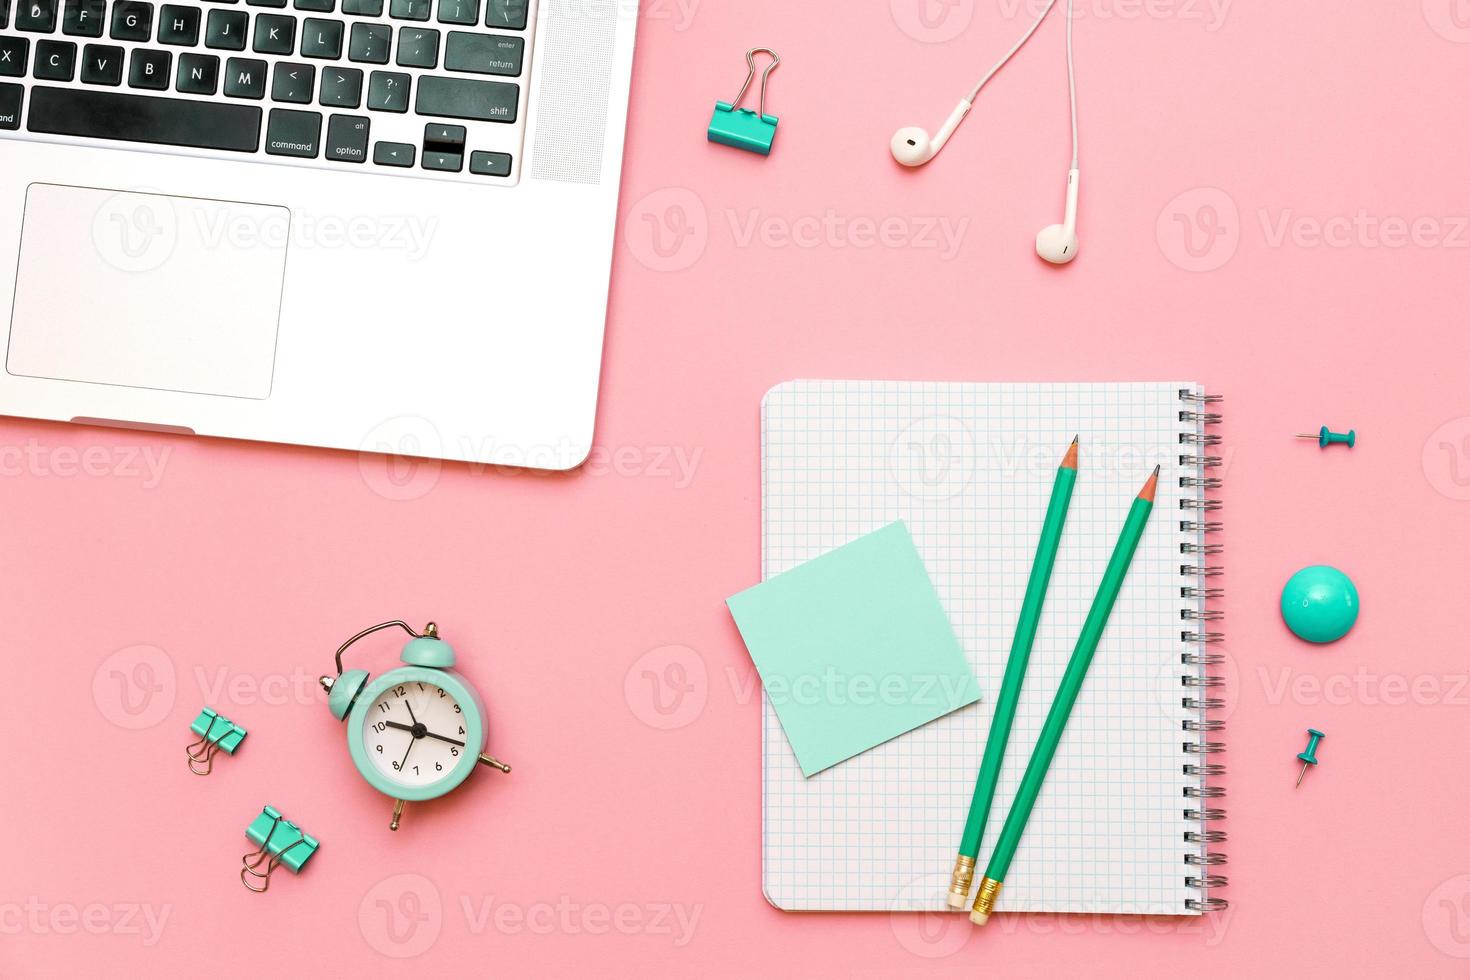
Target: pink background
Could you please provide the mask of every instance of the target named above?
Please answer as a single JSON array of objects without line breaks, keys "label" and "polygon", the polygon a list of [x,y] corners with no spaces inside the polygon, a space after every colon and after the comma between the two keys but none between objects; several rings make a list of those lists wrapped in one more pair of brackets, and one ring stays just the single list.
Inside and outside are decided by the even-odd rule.
[{"label": "pink background", "polygon": [[[1059,271],[1035,259],[1031,236],[1060,215],[1067,149],[1061,18],[1054,17],[994,83],[942,157],[917,174],[891,164],[885,143],[898,125],[937,126],[956,99],[1026,25],[1021,0],[935,0],[926,28],[914,0],[861,4],[647,0],[639,39],[596,454],[580,473],[548,477],[342,453],[0,420],[0,614],[13,676],[0,715],[7,781],[0,897],[0,974],[29,977],[81,969],[129,975],[571,974],[956,975],[1083,972],[1104,977],[1242,973],[1268,963],[1283,975],[1464,975],[1470,953],[1464,554],[1470,523],[1470,418],[1464,96],[1470,77],[1470,13],[1462,2],[1231,4],[1213,11],[1200,0],[1080,0],[1076,32],[1083,147],[1080,259]],[[721,600],[758,578],[758,399],[771,384],[794,377],[1020,380],[1147,379],[1194,375],[1226,396],[1230,819],[1229,912],[1203,920],[1003,917],[980,933],[957,917],[778,913],[760,894],[759,709],[750,666]],[[388,833],[389,804],[356,775],[313,681],[356,628],[392,616],[440,623],[489,701],[492,750],[516,766],[510,777],[483,770],[450,799],[410,808],[400,833]],[[1275,609],[1281,583],[1296,566],[1335,563],[1357,579],[1365,611],[1350,638],[1313,650],[1289,637]],[[732,96],[754,43],[781,51],[769,105],[783,120],[769,160],[704,142],[712,101]],[[245,823],[269,801],[325,842],[306,872],[254,897],[236,879]],[[253,730],[243,749],[201,781],[179,759],[187,723],[206,700]],[[1359,430],[1357,450],[1324,452],[1288,437],[1326,422]],[[1322,766],[1292,790],[1306,727],[1323,728]],[[356,656],[375,670],[391,665],[398,642],[384,639]],[[964,229],[951,253],[928,230],[938,217]]]}]

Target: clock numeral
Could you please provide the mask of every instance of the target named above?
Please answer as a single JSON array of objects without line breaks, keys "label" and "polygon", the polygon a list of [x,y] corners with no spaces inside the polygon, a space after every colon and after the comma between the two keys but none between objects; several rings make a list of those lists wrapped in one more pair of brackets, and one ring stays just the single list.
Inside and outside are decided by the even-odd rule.
[{"label": "clock numeral", "polygon": [[393,762],[392,765],[393,769],[396,771],[400,770],[401,766],[399,762]]},{"label": "clock numeral", "polygon": [[442,698],[447,696],[445,691],[441,688],[437,688],[438,695]]},{"label": "clock numeral", "polygon": [[382,744],[377,744],[375,747],[377,752],[381,754],[383,752],[383,748]]},{"label": "clock numeral", "polygon": [[450,747],[451,756],[456,757],[459,755],[458,747],[454,746]]},{"label": "clock numeral", "polygon": [[443,767],[441,763],[436,762],[435,767],[436,771],[442,771]]},{"label": "clock numeral", "polygon": [[413,768],[413,770],[415,774],[419,774],[419,768],[416,764]]},{"label": "clock numeral", "polygon": [[396,689],[396,695],[401,697],[406,695],[406,687],[402,685],[398,685]]},{"label": "clock numeral", "polygon": [[373,731],[382,732],[386,731],[388,726],[385,722],[378,722],[373,724]]},{"label": "clock numeral", "polygon": [[458,733],[463,736],[466,732],[464,727],[460,725]]}]

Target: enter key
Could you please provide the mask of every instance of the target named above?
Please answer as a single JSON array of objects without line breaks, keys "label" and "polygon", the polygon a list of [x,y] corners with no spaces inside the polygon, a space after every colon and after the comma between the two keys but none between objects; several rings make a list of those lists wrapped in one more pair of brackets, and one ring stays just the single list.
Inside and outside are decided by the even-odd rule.
[{"label": "enter key", "polygon": [[523,70],[524,38],[453,31],[448,36],[445,52],[444,66],[447,70],[512,77],[519,76]]}]

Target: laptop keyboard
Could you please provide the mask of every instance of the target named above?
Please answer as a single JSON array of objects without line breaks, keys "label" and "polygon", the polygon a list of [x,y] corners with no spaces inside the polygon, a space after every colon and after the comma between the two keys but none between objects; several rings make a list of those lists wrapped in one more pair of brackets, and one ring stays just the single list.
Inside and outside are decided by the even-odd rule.
[{"label": "laptop keyboard", "polygon": [[529,0],[214,0],[203,3],[155,3],[142,0],[0,0],[0,137],[21,136],[91,145],[146,144],[190,155],[256,158],[277,163],[504,184],[518,179],[535,11]]}]

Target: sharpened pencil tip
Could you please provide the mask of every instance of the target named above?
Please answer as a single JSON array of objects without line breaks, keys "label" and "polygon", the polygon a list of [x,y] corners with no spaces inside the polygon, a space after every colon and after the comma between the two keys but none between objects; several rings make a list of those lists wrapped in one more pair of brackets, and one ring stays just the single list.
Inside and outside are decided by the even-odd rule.
[{"label": "sharpened pencil tip", "polygon": [[1061,464],[1061,468],[1076,470],[1078,469],[1078,440],[1075,436],[1067,451]]},{"label": "sharpened pencil tip", "polygon": [[1158,479],[1161,471],[1161,466],[1156,466],[1153,472],[1139,492],[1138,497],[1151,503],[1155,500]]}]

